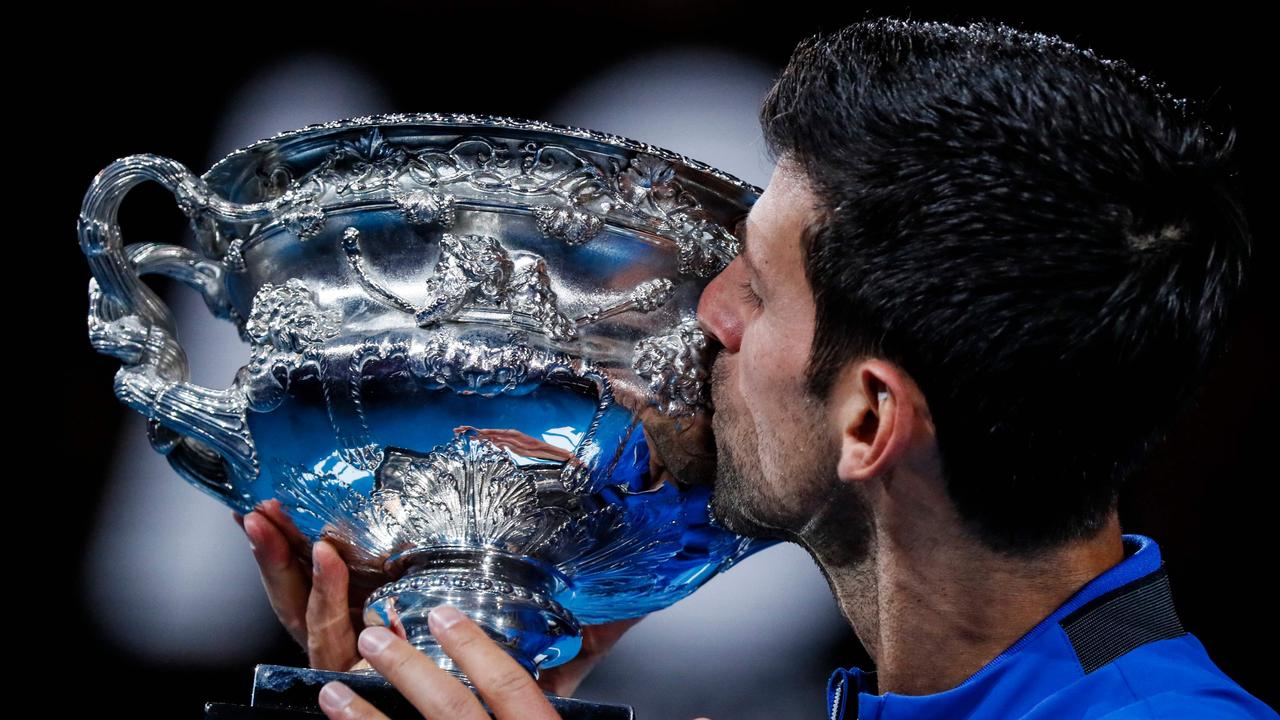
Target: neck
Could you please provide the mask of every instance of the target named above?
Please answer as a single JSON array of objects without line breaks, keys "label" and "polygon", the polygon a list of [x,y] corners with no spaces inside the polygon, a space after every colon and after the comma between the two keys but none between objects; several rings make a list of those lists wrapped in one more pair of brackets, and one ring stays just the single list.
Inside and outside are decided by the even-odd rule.
[{"label": "neck", "polygon": [[1077,592],[1083,585],[1123,560],[1123,545],[1118,520],[1113,512],[1105,528],[1093,537],[1057,548],[1033,559],[1007,557],[988,550],[960,528],[956,518],[946,516],[950,503],[916,501],[908,511],[878,516],[871,529],[865,552],[852,561],[810,544],[809,549],[822,568],[846,618],[875,662],[878,691],[909,695],[933,694],[955,687],[1000,654]]}]

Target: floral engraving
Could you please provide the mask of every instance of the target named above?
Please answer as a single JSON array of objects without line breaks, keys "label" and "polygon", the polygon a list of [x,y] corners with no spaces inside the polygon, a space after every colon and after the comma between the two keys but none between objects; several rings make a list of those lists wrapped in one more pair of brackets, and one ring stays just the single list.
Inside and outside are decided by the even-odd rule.
[{"label": "floral engraving", "polygon": [[456,219],[456,200],[454,196],[421,189],[417,189],[407,192],[396,188],[391,195],[409,224],[420,225],[434,224],[444,228],[452,227]]},{"label": "floral engraving", "polygon": [[277,221],[295,234],[302,242],[314,237],[322,231],[325,221],[325,212],[317,201],[317,194],[291,190],[279,199],[272,211]]},{"label": "floral engraving", "polygon": [[337,313],[321,309],[306,284],[296,277],[282,285],[264,284],[255,296],[250,316],[245,325],[245,331],[251,344],[251,362],[240,370],[252,409],[262,411],[273,409],[282,401],[288,386],[290,374],[302,364],[308,351],[339,333],[341,318]]},{"label": "floral engraving", "polygon": [[670,334],[642,339],[637,345],[632,368],[648,382],[659,410],[669,416],[690,416],[706,404],[707,384],[709,377],[707,357],[708,339],[700,329],[696,317],[685,318]]},{"label": "floral engraving", "polygon": [[602,231],[606,222],[642,229],[678,245],[680,273],[707,278],[720,270],[738,251],[738,239],[701,206],[694,194],[685,189],[671,160],[649,152],[638,152],[628,160],[600,160],[561,144],[528,142],[516,145],[485,137],[466,137],[447,147],[411,148],[385,138],[381,127],[372,128],[354,140],[344,140],[313,170],[291,182],[277,201],[276,217],[304,240],[320,232],[324,221],[323,204],[347,202],[356,195],[380,196],[396,203],[411,224],[437,223],[446,228],[453,224],[457,203],[499,194],[515,195],[523,205],[529,197],[549,196],[556,202],[532,205],[536,225],[541,233],[575,246],[589,241]]},{"label": "floral engraving", "polygon": [[533,208],[536,224],[540,232],[546,237],[560,239],[570,245],[580,245],[586,243],[600,233],[604,226],[603,219],[589,212],[572,208],[541,205]]}]

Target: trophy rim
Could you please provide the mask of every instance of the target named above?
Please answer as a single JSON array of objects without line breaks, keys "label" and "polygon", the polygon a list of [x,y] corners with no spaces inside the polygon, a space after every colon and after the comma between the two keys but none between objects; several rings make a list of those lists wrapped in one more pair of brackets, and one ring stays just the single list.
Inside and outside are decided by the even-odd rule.
[{"label": "trophy rim", "polygon": [[354,116],[313,124],[281,132],[231,151],[215,163],[203,174],[202,179],[209,182],[247,156],[262,152],[267,147],[327,133],[363,128],[399,126],[438,127],[445,129],[475,129],[510,130],[556,135],[572,140],[584,140],[631,153],[647,154],[717,179],[758,198],[764,190],[734,175],[675,151],[616,134],[585,128],[511,116],[464,113],[390,113]]}]

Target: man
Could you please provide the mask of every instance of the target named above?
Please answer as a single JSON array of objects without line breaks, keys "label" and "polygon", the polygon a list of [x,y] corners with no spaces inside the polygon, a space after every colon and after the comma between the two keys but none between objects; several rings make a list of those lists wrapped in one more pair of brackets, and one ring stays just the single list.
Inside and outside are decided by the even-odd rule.
[{"label": "man", "polygon": [[[830,678],[830,718],[1253,718],[1278,716],[1222,673],[1178,620],[1155,541],[1120,532],[1116,492],[1188,400],[1222,343],[1231,307],[1242,286],[1251,241],[1231,183],[1233,135],[1221,140],[1133,70],[1052,38],[985,22],[965,27],[881,19],[803,41],[764,102],[760,119],[777,168],[744,225],[744,251],[706,288],[698,311],[703,326],[721,345],[711,381],[717,456],[713,509],[726,526],[741,533],[785,538],[804,545],[822,569],[847,619],[876,663],[875,673],[840,669]],[[318,544],[309,603],[304,570],[283,574],[289,553],[279,530],[256,513],[245,520],[276,610],[322,666],[340,667],[362,654],[429,717],[486,717],[475,696],[388,630],[367,628],[356,643],[347,613],[345,568],[328,545]],[[501,718],[554,718],[534,681],[456,610],[441,608],[432,615],[432,630]],[[569,690],[626,626],[593,629],[588,654],[548,689]],[[329,718],[377,717],[368,704],[335,682],[320,694]]]}]

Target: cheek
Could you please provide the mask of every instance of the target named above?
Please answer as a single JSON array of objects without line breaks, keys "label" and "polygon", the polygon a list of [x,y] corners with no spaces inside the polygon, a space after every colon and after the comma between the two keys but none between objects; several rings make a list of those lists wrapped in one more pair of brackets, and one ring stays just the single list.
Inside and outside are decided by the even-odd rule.
[{"label": "cheek", "polygon": [[778,475],[778,433],[785,432],[783,411],[786,390],[776,372],[778,368],[773,360],[765,358],[743,358],[738,375],[740,393],[737,397],[740,423],[746,427],[748,433],[754,436],[755,447],[751,450],[757,458],[767,484],[776,484]]},{"label": "cheek", "polygon": [[742,350],[739,354],[739,374],[742,393],[750,400],[754,398],[756,404],[777,406],[776,398],[792,396],[800,387],[808,351],[808,340],[799,336],[792,325],[759,318],[749,326],[743,340]]},{"label": "cheek", "polygon": [[808,355],[808,338],[786,333],[782,327],[770,328],[766,323],[757,321],[751,325],[744,339],[742,351],[737,357],[736,377],[743,422],[750,422],[759,444],[757,454],[767,483],[785,485],[787,476],[794,473],[797,449],[808,444],[815,420],[810,414],[812,409],[804,402],[803,374]]}]

